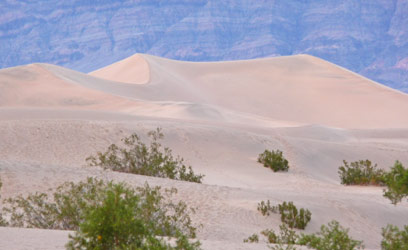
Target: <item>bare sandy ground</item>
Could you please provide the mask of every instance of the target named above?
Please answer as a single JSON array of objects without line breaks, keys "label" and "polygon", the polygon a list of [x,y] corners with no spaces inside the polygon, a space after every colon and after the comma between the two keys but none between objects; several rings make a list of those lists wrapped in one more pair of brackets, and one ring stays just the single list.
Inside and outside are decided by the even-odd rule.
[{"label": "bare sandy ground", "polygon": [[[344,160],[370,159],[386,169],[398,159],[408,166],[408,95],[382,86],[320,59],[306,55],[235,62],[203,63],[178,62],[146,55],[136,55],[88,75],[52,65],[38,64],[0,70],[0,175],[4,183],[1,195],[5,197],[36,191],[43,192],[66,181],[79,181],[89,176],[141,185],[146,181],[153,185],[179,188],[178,196],[199,210],[193,220],[204,225],[198,235],[205,249],[267,249],[266,244],[243,244],[242,240],[252,234],[267,228],[278,229],[280,222],[278,216],[263,217],[256,209],[258,201],[269,199],[273,202],[294,201],[297,206],[308,208],[312,213],[312,219],[305,232],[316,232],[319,227],[333,219],[340,221],[356,239],[362,239],[368,249],[379,249],[381,238],[381,228],[390,223],[400,226],[408,224],[408,202],[393,206],[382,195],[382,189],[377,187],[348,187],[340,185],[337,170]],[[86,166],[84,158],[134,132],[142,134],[157,127],[162,127],[166,137],[163,143],[185,158],[195,171],[206,175],[203,184],[199,184],[112,172]],[[62,249],[67,240],[68,232],[30,229],[0,228],[0,249]],[[290,163],[289,173],[273,173],[256,162],[257,155],[265,149],[281,149]]]}]

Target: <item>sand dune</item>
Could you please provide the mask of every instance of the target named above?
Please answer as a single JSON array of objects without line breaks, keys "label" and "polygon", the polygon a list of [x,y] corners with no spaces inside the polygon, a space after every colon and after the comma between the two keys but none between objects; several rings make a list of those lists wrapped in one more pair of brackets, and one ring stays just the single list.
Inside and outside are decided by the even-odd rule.
[{"label": "sand dune", "polygon": [[[207,63],[180,62],[151,56],[143,55],[149,64],[151,78],[148,86],[139,86],[132,97],[158,101],[179,101],[197,103],[203,103],[239,112],[253,114],[277,120],[289,121],[307,124],[319,124],[336,127],[353,128],[405,127],[408,123],[408,117],[404,115],[408,108],[407,100],[408,95],[388,88],[315,57],[304,55],[242,61]],[[110,70],[115,71],[117,64],[103,68],[105,72]]]},{"label": "sand dune", "polygon": [[120,82],[137,84],[141,84],[149,82],[150,73],[149,66],[146,60],[140,55],[136,54],[136,55],[132,56],[114,64],[97,70],[90,73],[90,75],[101,78],[113,81]]},{"label": "sand dune", "polygon": [[[199,210],[193,219],[204,226],[198,235],[205,249],[267,249],[265,243],[250,245],[242,243],[243,238],[267,228],[278,229],[279,217],[264,218],[256,209],[258,201],[269,199],[274,202],[289,200],[312,211],[312,220],[305,232],[313,232],[332,219],[339,220],[355,238],[364,240],[369,249],[378,249],[381,238],[381,227],[389,223],[401,226],[407,224],[408,203],[404,202],[396,207],[382,197],[382,189],[377,187],[347,187],[340,185],[337,170],[343,159],[351,161],[368,158],[387,169],[398,159],[408,165],[408,95],[385,87],[325,61],[306,55],[232,62],[196,63],[174,61],[147,55],[136,55],[122,61],[89,74],[85,74],[49,64],[36,64],[0,70],[0,175],[4,184],[1,195],[5,197],[36,191],[44,192],[67,180],[78,181],[90,176],[140,185],[147,181],[151,184],[179,188],[179,196]],[[84,158],[134,132],[141,134],[161,126],[166,136],[164,143],[186,159],[196,172],[205,173],[204,185],[107,171],[85,166]],[[63,248],[68,232],[1,228],[0,248],[16,249]],[[266,148],[282,150],[290,163],[290,171],[286,173],[274,173],[255,162],[257,155]],[[30,235],[23,241],[19,241],[22,235]]]},{"label": "sand dune", "polygon": [[[137,55],[87,75],[52,65],[39,64],[0,70],[1,107],[13,106],[40,107],[58,106],[102,110],[112,110],[142,115],[184,119],[207,119],[237,122],[243,119],[243,123],[253,120],[272,126],[278,122],[297,125],[318,124],[332,127],[347,128],[403,128],[407,126],[408,95],[383,86],[320,59],[305,55],[243,61],[208,63],[181,62],[145,55]],[[117,76],[119,83],[112,81]]]}]

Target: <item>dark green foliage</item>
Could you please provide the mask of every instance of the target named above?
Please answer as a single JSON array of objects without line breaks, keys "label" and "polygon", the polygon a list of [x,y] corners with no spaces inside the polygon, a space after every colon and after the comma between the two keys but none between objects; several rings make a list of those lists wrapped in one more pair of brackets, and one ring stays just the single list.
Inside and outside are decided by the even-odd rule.
[{"label": "dark green foliage", "polygon": [[377,169],[377,164],[372,165],[371,161],[367,160],[362,160],[350,163],[350,166],[347,161],[343,160],[344,166],[340,166],[338,172],[340,176],[341,183],[347,185],[384,185],[383,179],[384,171],[381,169]]},{"label": "dark green foliage", "polygon": [[258,162],[263,164],[265,168],[266,167],[271,169],[275,172],[280,171],[288,171],[289,167],[288,162],[283,156],[283,152],[279,150],[273,151],[266,150],[258,156]]},{"label": "dark green foliage", "polygon": [[269,199],[267,202],[261,201],[258,205],[258,210],[264,215],[270,215],[270,213],[279,213],[281,216],[281,221],[289,226],[290,228],[305,229],[308,223],[311,219],[311,212],[307,209],[302,208],[298,210],[296,206],[291,202],[283,202],[282,204],[278,204],[278,206],[271,206]]},{"label": "dark green foliage", "polygon": [[47,229],[53,229],[74,230],[78,229],[83,213],[84,208],[100,200],[104,183],[88,177],[87,182],[81,182],[77,184],[68,182],[58,187],[54,193],[52,199],[45,193],[39,193],[31,194],[26,197],[18,196],[14,198],[10,198],[5,201],[5,205],[4,212],[10,215],[10,225],[16,227],[42,228]]},{"label": "dark green foliage", "polygon": [[268,243],[275,244],[296,244],[298,237],[298,236],[295,231],[294,231],[290,229],[284,224],[283,224],[279,226],[280,230],[279,235],[277,234],[272,230],[267,229],[261,232],[261,234],[265,236],[267,239]]},{"label": "dark green foliage", "polygon": [[[164,249],[182,249],[172,247],[163,241],[156,237],[158,228],[156,224],[156,219],[151,218],[146,220],[145,202],[137,191],[127,187],[123,184],[115,184],[109,183],[103,194],[102,200],[89,206],[84,209],[84,213],[83,220],[74,236],[70,236],[71,240],[67,245],[67,249]],[[188,249],[197,249],[199,243],[190,244],[184,235],[175,227],[175,231],[173,235],[179,238],[177,244],[180,246],[184,245]]]},{"label": "dark green foliage", "polygon": [[[296,232],[290,229],[284,224],[283,224],[281,225],[280,226],[280,231],[279,235],[277,234],[272,230],[267,229],[267,230],[262,231],[261,234],[265,236],[267,238],[267,242],[275,245],[269,245],[270,250],[271,249],[278,250],[295,250],[294,244],[296,244],[297,240],[299,237],[296,233]],[[244,240],[244,242],[258,242],[259,240],[258,235],[256,234],[251,235],[249,238]]]},{"label": "dark green foliage", "polygon": [[290,228],[305,229],[306,226],[311,219],[311,213],[309,210],[301,208],[299,211],[293,203],[294,202],[288,202],[290,203],[283,202],[283,204],[279,204],[278,207],[279,214],[281,215],[281,221],[289,226]]},{"label": "dark green foliage", "polygon": [[[86,182],[74,183],[68,182],[58,187],[50,199],[46,193],[40,193],[32,194],[24,198],[20,196],[6,200],[3,210],[10,219],[9,224],[16,227],[28,227],[50,229],[78,230],[87,217],[87,212],[92,208],[97,208],[101,203],[107,199],[107,195],[112,191],[116,184],[109,182],[108,183],[92,178],[88,178]],[[134,195],[138,197],[138,203],[137,220],[142,220],[145,226],[155,235],[177,237],[180,233],[192,238],[196,237],[196,228],[192,224],[189,213],[195,211],[189,209],[185,203],[181,201],[177,203],[170,202],[170,198],[176,191],[176,189],[161,191],[160,187],[151,188],[147,184],[143,187],[140,187],[133,190],[126,188],[130,192],[134,192]]]},{"label": "dark green foliage", "polygon": [[351,238],[348,234],[349,230],[342,227],[338,222],[333,220],[334,221],[329,222],[327,227],[325,224],[321,226],[321,230],[315,234],[306,235],[302,234],[298,240],[297,244],[301,245],[305,245],[311,248],[319,250],[348,250],[361,249],[363,248],[362,241],[358,241]]},{"label": "dark green foliage", "polygon": [[122,184],[112,186],[107,190],[100,203],[90,205],[85,208],[84,213],[84,219],[75,235],[70,237],[71,239],[67,246],[68,249],[122,249],[124,248],[149,249],[148,247],[154,246],[160,249],[165,249],[165,244],[156,239],[153,234],[145,224],[143,220],[138,214],[140,212],[139,196],[132,190],[124,188]]},{"label": "dark green foliage", "polygon": [[88,157],[87,160],[91,166],[100,166],[106,169],[110,169],[114,171],[151,176],[201,183],[203,175],[195,175],[191,167],[184,165],[182,157],[173,157],[171,149],[162,146],[159,142],[164,136],[159,128],[154,131],[150,131],[148,135],[151,140],[150,145],[143,143],[137,134],[133,134],[130,136],[122,139],[124,146],[120,147],[114,144],[110,145],[105,153],[97,152],[97,155]]},{"label": "dark green foliage", "polygon": [[267,242],[270,243],[274,244],[278,242],[279,241],[279,237],[275,232],[275,231],[270,229],[266,229],[262,231],[261,230],[261,234],[265,236],[267,238]]},{"label": "dark green foliage", "polygon": [[383,239],[381,243],[381,248],[384,250],[401,250],[408,249],[408,226],[404,226],[404,229],[400,230],[398,227],[391,225],[387,225],[387,227],[382,229],[382,233]]},{"label": "dark green foliage", "polygon": [[243,240],[244,243],[257,243],[259,242],[259,238],[257,234],[254,234],[248,237],[248,238]]},{"label": "dark green foliage", "polygon": [[265,217],[265,215],[269,216],[271,212],[276,213],[272,211],[274,211],[273,206],[271,206],[271,204],[269,200],[265,201],[267,202],[263,201],[262,201],[259,203],[258,204],[257,210],[261,212],[263,216],[264,215]]},{"label": "dark green foliage", "polygon": [[389,172],[384,175],[384,180],[386,187],[384,191],[384,196],[390,200],[395,205],[403,199],[403,198],[408,196],[408,169],[404,168],[400,161],[396,161],[394,165]]}]

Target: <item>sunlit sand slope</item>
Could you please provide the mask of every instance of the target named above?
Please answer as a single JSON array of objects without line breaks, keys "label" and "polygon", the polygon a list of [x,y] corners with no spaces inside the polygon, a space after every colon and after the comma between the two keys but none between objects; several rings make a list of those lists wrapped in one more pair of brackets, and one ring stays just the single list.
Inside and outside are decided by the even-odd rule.
[{"label": "sunlit sand slope", "polygon": [[[306,55],[232,62],[196,63],[174,61],[147,55],[136,55],[122,61],[87,74],[48,64],[35,64],[0,70],[0,175],[4,185],[0,193],[4,198],[36,191],[46,192],[66,181],[78,181],[90,176],[109,180],[122,181],[135,186],[148,182],[152,185],[179,188],[178,196],[199,211],[192,218],[203,226],[198,235],[205,249],[268,249],[265,242],[251,245],[242,243],[243,238],[267,228],[278,229],[280,221],[278,216],[263,217],[256,209],[258,201],[270,199],[273,203],[293,200],[297,206],[308,208],[312,213],[312,219],[305,232],[315,232],[323,224],[335,219],[348,228],[354,238],[364,240],[367,249],[380,249],[381,229],[389,223],[400,226],[408,224],[408,202],[394,206],[382,196],[382,187],[340,186],[337,170],[344,160],[370,159],[386,170],[398,159],[408,167],[408,95],[385,87],[325,61]],[[163,143],[184,158],[196,172],[205,174],[204,183],[199,184],[107,171],[86,165],[85,158],[136,131],[144,140],[146,132],[161,126],[166,137]],[[68,240],[66,232],[30,229],[0,228],[0,249],[62,249]],[[291,165],[288,173],[275,173],[257,163],[257,155],[266,149],[281,149]]]}]

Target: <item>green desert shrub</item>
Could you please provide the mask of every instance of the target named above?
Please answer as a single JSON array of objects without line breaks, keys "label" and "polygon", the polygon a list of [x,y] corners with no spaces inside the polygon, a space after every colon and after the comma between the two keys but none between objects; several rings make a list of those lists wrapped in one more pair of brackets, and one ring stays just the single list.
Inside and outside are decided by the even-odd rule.
[{"label": "green desert shrub", "polygon": [[[146,220],[146,216],[151,218],[151,213],[156,211],[145,209],[146,203],[142,198],[139,192],[128,187],[123,184],[108,184],[108,186],[104,191],[102,198],[99,202],[85,207],[84,211],[83,220],[79,225],[79,229],[75,234],[70,236],[70,241],[67,245],[67,249],[164,249],[182,249],[171,246],[158,236],[162,232],[157,232],[158,226],[153,218]],[[191,243],[187,242],[183,233],[176,228],[174,233],[177,238],[183,235],[182,241],[185,247],[190,247],[187,249],[199,249],[199,242]],[[180,239],[176,242],[180,245]]]},{"label": "green desert shrub", "polygon": [[297,241],[299,237],[294,230],[289,229],[285,224],[283,224],[279,226],[280,230],[278,235],[275,231],[270,229],[263,230],[261,233],[263,235],[267,238],[267,242],[273,244],[296,244]]},{"label": "green desert shrub", "polygon": [[348,234],[349,229],[343,228],[337,221],[333,220],[326,225],[322,225],[320,231],[314,234],[302,234],[297,242],[298,245],[304,245],[310,248],[321,250],[346,250],[363,249],[364,247],[361,241],[355,240],[351,238]]},{"label": "green desert shrub", "polygon": [[404,226],[404,229],[401,230],[397,227],[393,225],[387,225],[387,227],[382,229],[382,233],[383,239],[381,243],[381,248],[384,250],[397,250],[408,249],[408,226]]},{"label": "green desert shrub", "polygon": [[129,188],[121,184],[115,184],[111,182],[106,182],[92,178],[88,178],[87,180],[79,183],[68,182],[58,187],[51,197],[44,193],[37,193],[28,195],[27,197],[19,196],[5,200],[3,210],[8,219],[9,226],[20,227],[71,230],[79,230],[81,225],[88,219],[92,219],[89,214],[92,209],[96,209],[105,202],[108,197],[116,188],[120,188],[124,190],[124,197],[128,193],[132,194],[132,199],[137,196],[137,210],[135,210],[135,220],[141,220],[153,235],[176,237],[181,234],[191,238],[195,238],[197,229],[193,224],[190,217],[190,213],[194,213],[194,209],[188,208],[184,201],[172,202],[170,198],[178,191],[175,189],[166,190],[162,191],[160,187],[150,187],[147,183],[145,186],[134,189]]},{"label": "green desert shrub", "polygon": [[274,151],[276,150],[268,151],[270,150],[266,150],[258,156],[258,162],[263,164],[265,168],[266,167],[271,169],[275,172],[280,171],[288,171],[289,167],[288,160],[286,160],[283,156],[283,155],[282,151],[278,150]]},{"label": "green desert shrub", "polygon": [[281,203],[283,204],[279,204],[277,208],[279,213],[281,216],[281,221],[289,226],[290,228],[305,229],[308,223],[311,219],[311,212],[307,209],[301,208],[298,210],[296,206],[291,202],[286,203],[286,202]]},{"label": "green desert shrub", "polygon": [[275,213],[274,207],[271,204],[269,200],[265,201],[260,201],[262,202],[258,203],[257,210],[264,216],[268,216],[272,213]]},{"label": "green desert shrub", "polygon": [[[272,230],[267,229],[262,231],[261,234],[265,236],[266,238],[268,243],[273,244],[275,244],[269,246],[270,249],[279,250],[295,250],[294,244],[296,244],[297,240],[299,237],[296,233],[296,232],[290,229],[284,224],[280,225],[280,232],[281,233],[277,234]],[[252,235],[246,239],[244,239],[244,242],[248,243],[259,242],[259,238],[257,234]]]},{"label": "green desert shrub", "polygon": [[[351,238],[348,234],[349,230],[342,227],[337,221],[333,220],[326,225],[322,225],[319,232],[312,234],[297,234],[297,232],[289,228],[284,224],[280,225],[280,230],[278,234],[273,230],[268,229],[261,232],[266,238],[268,243],[273,244],[267,246],[271,249],[278,250],[294,250],[296,245],[301,245],[318,250],[348,250],[363,249],[364,247],[363,242]],[[406,233],[402,234],[392,227],[392,232],[388,234],[387,245],[392,240],[400,242],[406,240]],[[388,249],[407,249],[405,248],[385,248]],[[390,232],[390,230],[386,231]]]},{"label": "green desert shrub", "polygon": [[289,226],[290,228],[305,229],[308,223],[311,219],[311,212],[307,209],[302,208],[298,209],[292,202],[284,202],[275,206],[271,206],[269,199],[267,202],[261,201],[258,205],[258,210],[264,215],[269,215],[272,213],[279,213],[281,216],[281,221]]},{"label": "green desert shrub", "polygon": [[259,236],[257,234],[253,234],[247,238],[242,241],[245,243],[258,243],[259,241]]},{"label": "green desert shrub", "polygon": [[339,173],[342,184],[349,185],[384,185],[383,180],[384,170],[376,168],[378,164],[372,165],[371,161],[367,160],[362,160],[349,163],[347,161],[343,160],[344,165],[339,167],[338,173]]},{"label": "green desert shrub", "polygon": [[148,132],[148,136],[151,140],[149,145],[146,145],[137,134],[133,134],[126,138],[122,139],[123,147],[120,147],[114,144],[110,145],[105,152],[97,152],[96,156],[91,156],[87,158],[87,160],[91,166],[98,166],[115,171],[143,175],[159,177],[201,183],[204,176],[199,174],[195,174],[190,166],[186,166],[182,158],[173,156],[171,149],[162,146],[159,142],[164,136],[159,127],[156,130]]},{"label": "green desert shrub", "polygon": [[393,167],[384,176],[384,180],[386,187],[384,191],[384,196],[390,200],[395,205],[400,202],[403,198],[408,196],[408,170],[403,166],[401,162],[396,161]]}]

